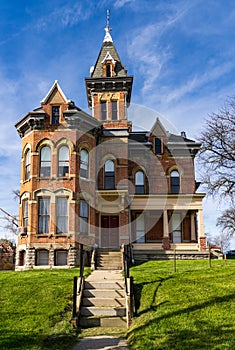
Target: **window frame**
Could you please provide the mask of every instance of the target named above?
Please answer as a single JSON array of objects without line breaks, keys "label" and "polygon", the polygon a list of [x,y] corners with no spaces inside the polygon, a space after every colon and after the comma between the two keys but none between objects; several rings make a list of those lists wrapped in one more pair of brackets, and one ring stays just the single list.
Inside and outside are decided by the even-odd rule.
[{"label": "window frame", "polygon": [[60,107],[59,105],[55,105],[51,107],[51,124],[54,125],[58,125],[60,121]]},{"label": "window frame", "polygon": [[[115,162],[111,159],[108,160],[107,159],[104,165],[104,189],[107,190],[114,190],[115,188]],[[107,170],[107,165],[109,164],[113,164],[113,170]]]},{"label": "window frame", "polygon": [[[68,214],[69,210],[68,203],[68,197],[60,196],[59,195],[56,199],[56,234],[67,234],[68,232]],[[62,210],[62,213],[59,213],[59,202],[65,200],[66,200],[66,204],[63,208],[64,211],[64,207],[66,210],[63,212]]]},{"label": "window frame", "polygon": [[162,151],[162,142],[161,138],[157,138],[157,136],[154,141],[154,146],[155,154],[160,154],[164,153]]},{"label": "window frame", "polygon": [[[47,145],[45,145],[41,147],[40,152],[40,163],[39,176],[42,177],[50,177],[51,175],[51,147]],[[42,151],[46,149],[46,148],[49,149],[49,159],[43,160],[42,159]],[[45,170],[46,174],[44,176],[44,172],[43,174],[42,170],[44,168],[48,170]],[[44,162],[46,166],[42,166],[42,165]]]},{"label": "window frame", "polygon": [[[48,266],[49,264],[49,250],[45,249],[37,249],[36,252],[36,266]],[[39,257],[44,253],[46,253],[46,257],[41,257],[43,256]],[[45,263],[40,263],[42,262],[47,262]]]},{"label": "window frame", "polygon": [[30,179],[30,175],[31,159],[31,153],[30,149],[27,149],[25,153],[25,159],[24,174],[24,180],[28,180]]},{"label": "window frame", "polygon": [[118,120],[118,102],[117,100],[113,100],[112,102],[111,100],[111,110],[112,120],[116,120],[114,121]]},{"label": "window frame", "polygon": [[[170,172],[170,193],[173,194],[179,194],[180,192],[180,185],[181,181],[180,176],[180,172],[177,170],[175,169]],[[173,176],[173,174],[177,174],[177,176]]]},{"label": "window frame", "polygon": [[[80,234],[83,235],[88,235],[89,231],[88,227],[89,219],[89,204],[86,200],[82,199],[80,201]],[[83,206],[84,204],[84,208]]]},{"label": "window frame", "polygon": [[[80,177],[83,178],[88,179],[89,177],[89,153],[87,149],[83,148],[80,151]],[[84,160],[82,156],[86,151],[87,159]]]},{"label": "window frame", "polygon": [[22,224],[23,222],[23,227],[27,228],[28,226],[28,203],[29,203],[28,199],[25,199],[23,202],[23,217]]},{"label": "window frame", "polygon": [[[135,174],[135,194],[145,194],[145,175],[143,171],[141,170],[137,170]],[[138,175],[140,174],[142,175],[142,179],[141,183],[137,183],[141,179],[137,179],[137,175]]]},{"label": "window frame", "polygon": [[[70,168],[70,151],[68,146],[63,144],[63,145],[60,146],[58,150],[58,169],[58,177],[66,177],[66,174],[69,174]],[[63,148],[65,149],[66,148],[67,150],[67,152],[66,156],[68,157],[63,157],[66,159],[60,159],[62,158],[60,153]]]},{"label": "window frame", "polygon": [[107,101],[101,101],[100,104],[101,108],[100,106],[101,116],[101,121],[106,121],[107,119]]},{"label": "window frame", "polygon": [[[38,234],[48,234],[50,230],[50,197],[39,197],[38,200]],[[43,207],[44,204],[41,203],[47,203],[46,206]]]}]

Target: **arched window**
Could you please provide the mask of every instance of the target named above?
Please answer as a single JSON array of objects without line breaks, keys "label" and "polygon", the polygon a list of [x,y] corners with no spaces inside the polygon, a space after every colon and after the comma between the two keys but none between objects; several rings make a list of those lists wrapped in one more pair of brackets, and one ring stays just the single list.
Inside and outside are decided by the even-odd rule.
[{"label": "arched window", "polygon": [[111,160],[109,160],[105,162],[104,171],[105,189],[114,189],[115,187],[115,166],[113,161]]},{"label": "arched window", "polygon": [[28,224],[28,200],[24,200],[23,203],[23,227],[26,228],[27,228]]},{"label": "arched window", "polygon": [[68,198],[66,197],[57,197],[56,208],[56,232],[57,234],[66,233],[68,232]]},{"label": "arched window", "polygon": [[66,146],[62,146],[59,148],[58,157],[58,176],[60,177],[67,176],[65,175],[69,173],[69,148]]},{"label": "arched window", "polygon": [[145,193],[144,182],[144,173],[141,171],[137,171],[135,174],[135,190],[136,194],[143,194]]},{"label": "arched window", "polygon": [[89,166],[89,154],[87,150],[86,149],[82,149],[80,153],[80,176],[84,178],[88,178]]},{"label": "arched window", "polygon": [[25,172],[24,176],[25,180],[28,180],[30,177],[30,150],[27,150],[25,156]]},{"label": "arched window", "polygon": [[178,171],[174,170],[170,173],[170,192],[173,194],[178,194],[180,191],[180,175]]},{"label": "arched window", "polygon": [[45,146],[41,148],[40,153],[40,177],[50,177],[51,173],[51,150],[49,146]]}]

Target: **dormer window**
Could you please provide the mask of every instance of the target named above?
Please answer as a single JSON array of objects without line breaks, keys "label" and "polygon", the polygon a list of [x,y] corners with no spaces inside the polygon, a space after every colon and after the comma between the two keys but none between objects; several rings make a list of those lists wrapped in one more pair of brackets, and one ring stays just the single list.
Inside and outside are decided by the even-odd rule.
[{"label": "dormer window", "polygon": [[106,77],[111,77],[111,66],[112,65],[108,64],[106,66]]},{"label": "dormer window", "polygon": [[162,152],[162,142],[160,138],[155,138],[155,153],[157,154],[161,154]]},{"label": "dormer window", "polygon": [[52,106],[52,124],[54,125],[59,124],[60,108],[59,106]]}]

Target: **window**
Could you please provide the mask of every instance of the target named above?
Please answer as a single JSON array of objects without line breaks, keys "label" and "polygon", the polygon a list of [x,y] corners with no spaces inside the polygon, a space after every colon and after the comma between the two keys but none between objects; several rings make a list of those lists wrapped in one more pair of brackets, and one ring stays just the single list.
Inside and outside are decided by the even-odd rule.
[{"label": "window", "polygon": [[135,193],[138,194],[143,194],[145,193],[144,184],[144,173],[141,171],[137,171],[135,175]]},{"label": "window", "polygon": [[50,214],[50,199],[48,198],[39,198],[38,218],[38,233],[49,233]]},{"label": "window", "polygon": [[37,250],[37,254],[36,256],[37,260],[36,260],[37,262],[37,266],[42,266],[49,265],[49,251],[47,250]]},{"label": "window", "polygon": [[175,170],[171,172],[170,177],[170,192],[173,194],[178,194],[180,191],[180,176],[178,171]]},{"label": "window", "polygon": [[109,160],[105,162],[104,170],[105,176],[105,189],[114,189],[115,187],[115,180],[114,167],[115,169],[114,162],[111,160]]},{"label": "window", "polygon": [[58,175],[59,177],[63,177],[70,172],[69,171],[69,148],[66,146],[62,146],[59,148],[58,159]]},{"label": "window", "polygon": [[64,250],[59,250],[55,251],[55,265],[58,266],[63,266],[67,265],[68,251]]},{"label": "window", "polygon": [[111,66],[112,65],[108,64],[106,66],[106,77],[111,77]]},{"label": "window", "polygon": [[161,154],[162,152],[162,144],[161,139],[157,138],[155,138],[155,153],[157,154]]},{"label": "window", "polygon": [[25,258],[26,254],[25,250],[23,250],[19,252],[19,266],[24,266],[25,264]]},{"label": "window", "polygon": [[55,124],[59,124],[60,108],[59,106],[52,106],[52,122],[53,126]]},{"label": "window", "polygon": [[139,243],[145,243],[145,219],[142,213],[136,217],[136,242]]},{"label": "window", "polygon": [[88,178],[89,162],[89,154],[87,150],[83,149],[82,148],[80,155],[80,176],[84,178]]},{"label": "window", "polygon": [[118,113],[117,108],[117,101],[113,101],[111,102],[112,108],[112,120],[117,120],[117,114],[118,116],[117,111]]},{"label": "window", "polygon": [[26,227],[27,229],[28,223],[28,200],[24,200],[23,203],[23,227]]},{"label": "window", "polygon": [[84,235],[87,235],[88,233],[88,222],[89,208],[88,203],[84,200],[80,200],[80,233]]},{"label": "window", "polygon": [[68,199],[65,197],[59,197],[57,198],[56,215],[56,233],[58,234],[63,233],[67,233],[68,231]]},{"label": "window", "polygon": [[182,221],[180,213],[173,213],[171,220],[172,224],[172,239],[173,243],[180,243],[182,242],[181,235],[181,221]]},{"label": "window", "polygon": [[30,177],[30,150],[27,150],[26,154],[25,155],[25,180],[28,180]]},{"label": "window", "polygon": [[45,146],[41,148],[40,155],[40,177],[50,177],[51,173],[51,150],[49,146]]},{"label": "window", "polygon": [[101,101],[101,120],[103,120],[103,121],[107,119],[107,114],[106,101]]}]

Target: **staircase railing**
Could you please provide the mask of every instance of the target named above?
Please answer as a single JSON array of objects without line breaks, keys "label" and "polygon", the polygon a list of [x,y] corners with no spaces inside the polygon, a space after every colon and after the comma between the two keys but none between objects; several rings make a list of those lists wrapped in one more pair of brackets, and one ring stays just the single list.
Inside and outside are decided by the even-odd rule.
[{"label": "staircase railing", "polygon": [[135,305],[133,287],[133,277],[129,275],[130,263],[132,259],[131,250],[131,246],[129,245],[124,245],[123,248],[123,266],[125,283],[126,299],[126,311],[127,323],[127,327],[129,327],[131,323],[131,321],[134,315]]},{"label": "staircase railing", "polygon": [[80,277],[74,276],[73,287],[73,297],[72,314],[71,323],[75,326],[77,327],[78,323],[78,319],[80,307],[81,306],[82,294],[84,286],[84,280],[85,280],[84,276],[85,258],[86,258],[85,253],[83,247],[83,245],[81,245],[80,250]]},{"label": "staircase railing", "polygon": [[96,257],[98,245],[97,247],[96,243],[93,247],[91,258],[91,269],[93,272],[96,268]]}]

